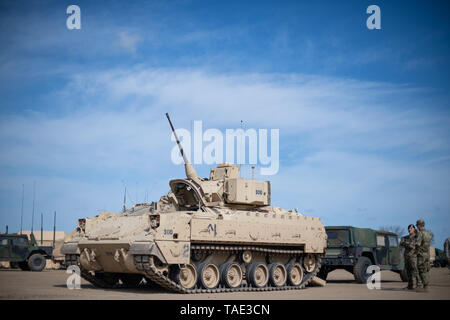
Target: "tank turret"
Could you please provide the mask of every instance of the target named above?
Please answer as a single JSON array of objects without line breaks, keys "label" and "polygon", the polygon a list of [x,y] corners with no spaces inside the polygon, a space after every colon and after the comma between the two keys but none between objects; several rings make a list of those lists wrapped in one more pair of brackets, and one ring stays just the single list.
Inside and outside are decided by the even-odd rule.
[{"label": "tank turret", "polygon": [[203,206],[209,207],[220,206],[248,206],[252,207],[259,206],[266,206],[270,205],[270,181],[264,181],[248,180],[239,177],[240,166],[238,166],[228,163],[219,164],[216,168],[211,169],[209,179],[203,179],[199,178],[195,170],[188,161],[168,114],[165,113],[185,163],[186,179],[177,179],[170,181],[170,188],[177,198],[179,203],[186,208],[199,208]]}]

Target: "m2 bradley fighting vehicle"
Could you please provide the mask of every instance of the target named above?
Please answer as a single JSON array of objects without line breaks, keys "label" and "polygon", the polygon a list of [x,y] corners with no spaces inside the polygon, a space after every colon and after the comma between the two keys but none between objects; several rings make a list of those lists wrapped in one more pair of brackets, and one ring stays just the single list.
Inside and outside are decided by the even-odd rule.
[{"label": "m2 bradley fighting vehicle", "polygon": [[186,178],[170,180],[170,193],[159,202],[140,206],[119,214],[104,213],[93,219],[87,219],[80,225],[79,239],[65,244],[61,250],[65,253],[67,263],[79,265],[83,277],[95,285],[103,287],[113,286],[119,282],[138,284],[143,277],[148,281],[175,292],[188,293],[298,289],[305,287],[319,271],[321,259],[326,247],[326,231],[319,218],[304,216],[293,211],[270,206],[270,183],[266,181],[247,180],[239,177],[240,167],[225,163],[213,168],[208,179],[198,177],[195,170],[187,160],[168,115],[166,114],[185,163]]}]

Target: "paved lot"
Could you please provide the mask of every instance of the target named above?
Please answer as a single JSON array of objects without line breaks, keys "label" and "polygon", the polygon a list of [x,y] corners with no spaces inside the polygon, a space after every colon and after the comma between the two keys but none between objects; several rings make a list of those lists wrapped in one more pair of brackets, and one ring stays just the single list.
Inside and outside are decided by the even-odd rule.
[{"label": "paved lot", "polygon": [[364,284],[356,284],[353,280],[353,275],[343,270],[337,270],[329,274],[326,287],[309,287],[303,290],[297,290],[270,292],[254,292],[186,295],[171,293],[158,288],[142,287],[131,289],[99,289],[94,287],[82,279],[80,290],[69,290],[66,286],[67,275],[64,270],[36,272],[28,272],[12,270],[0,270],[0,299],[129,299],[176,300],[180,299],[199,300],[210,300],[214,299],[227,300],[260,300],[271,299],[294,300],[321,299],[347,299],[351,300],[360,299],[403,299],[407,300],[416,299],[450,299],[450,270],[446,268],[433,269],[431,273],[430,293],[420,293],[404,291],[405,283],[401,282],[398,274],[388,271],[381,271],[381,290],[369,290]]}]

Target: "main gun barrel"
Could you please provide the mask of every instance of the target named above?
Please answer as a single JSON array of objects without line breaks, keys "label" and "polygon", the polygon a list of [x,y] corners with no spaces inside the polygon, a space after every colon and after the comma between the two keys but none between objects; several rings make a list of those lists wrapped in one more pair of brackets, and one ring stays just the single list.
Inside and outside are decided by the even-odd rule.
[{"label": "main gun barrel", "polygon": [[174,128],[168,113],[166,113],[166,116],[168,120],[173,133],[180,151],[181,154],[185,163],[185,164],[189,163],[184,153],[184,151],[178,138],[176,134],[176,132]]},{"label": "main gun barrel", "polygon": [[191,179],[197,183],[199,185],[201,181],[197,174],[195,170],[189,162],[186,157],[184,151],[180,142],[177,136],[169,116],[167,112],[166,115],[175,138],[181,154],[183,158],[185,165],[185,170],[187,178]]}]

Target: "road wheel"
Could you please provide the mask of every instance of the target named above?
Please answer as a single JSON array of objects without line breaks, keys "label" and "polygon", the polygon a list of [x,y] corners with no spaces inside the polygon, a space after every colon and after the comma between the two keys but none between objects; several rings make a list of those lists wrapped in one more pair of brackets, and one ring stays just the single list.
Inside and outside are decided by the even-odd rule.
[{"label": "road wheel", "polygon": [[288,283],[293,286],[298,286],[302,283],[303,277],[303,270],[300,264],[298,263],[289,263],[287,267],[287,273]]},{"label": "road wheel", "polygon": [[283,264],[278,263],[274,263],[269,265],[269,279],[272,286],[276,287],[280,287],[284,286],[287,280],[287,273],[286,269]]},{"label": "road wheel", "polygon": [[175,272],[175,277],[174,275],[175,280],[179,285],[188,290],[194,288],[196,284],[197,280],[197,272],[195,266],[192,264],[186,264],[183,268],[178,268]]},{"label": "road wheel", "polygon": [[370,259],[366,257],[363,256],[358,259],[358,262],[354,265],[353,272],[355,279],[358,283],[366,283],[369,276],[371,276],[366,273],[368,267],[372,264]]},{"label": "road wheel", "polygon": [[226,287],[231,288],[236,288],[241,286],[243,278],[243,272],[239,264],[231,262],[227,262],[222,265],[220,269],[221,278],[222,282]]},{"label": "road wheel", "polygon": [[269,271],[267,267],[264,263],[252,263],[251,265],[250,263],[248,270],[248,274],[247,276],[250,282],[254,287],[261,288],[266,286],[268,282],[269,278]]},{"label": "road wheel", "polygon": [[304,257],[303,261],[303,265],[307,273],[313,272],[316,266],[316,259],[314,255],[315,254],[308,254]]},{"label": "road wheel", "polygon": [[19,268],[19,266],[18,262],[10,262],[9,265],[10,265],[10,269],[15,269]]},{"label": "road wheel", "polygon": [[206,289],[212,289],[216,288],[219,283],[220,277],[220,272],[218,268],[214,263],[210,262],[204,262],[199,265],[197,269],[198,275],[198,281],[201,286]]},{"label": "road wheel", "polygon": [[38,253],[34,253],[36,254],[31,255],[28,260],[28,266],[31,271],[41,271],[45,268],[46,262],[46,260],[44,256]]}]

